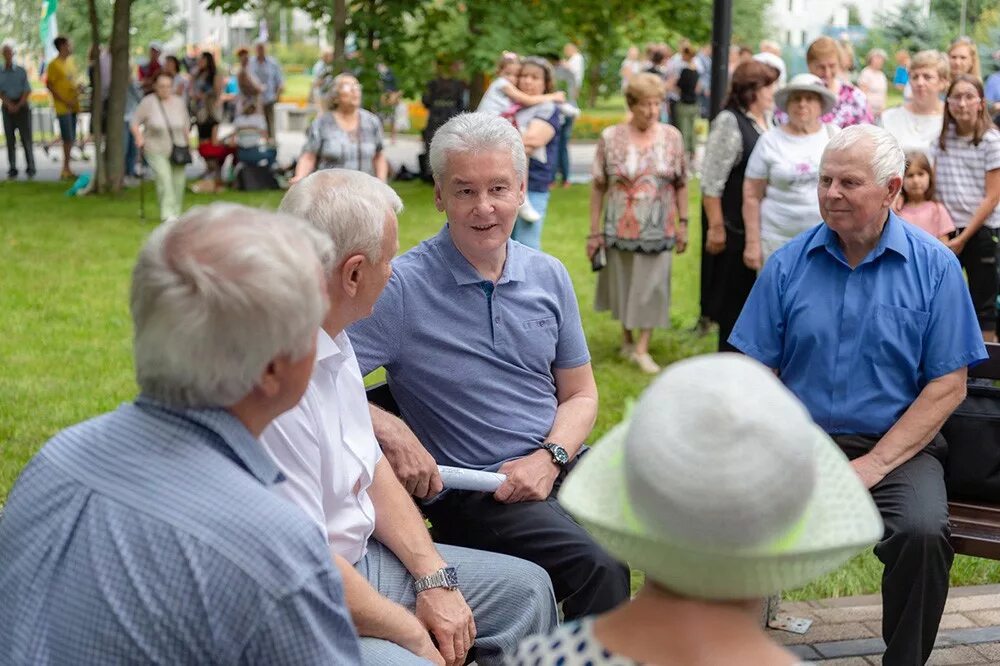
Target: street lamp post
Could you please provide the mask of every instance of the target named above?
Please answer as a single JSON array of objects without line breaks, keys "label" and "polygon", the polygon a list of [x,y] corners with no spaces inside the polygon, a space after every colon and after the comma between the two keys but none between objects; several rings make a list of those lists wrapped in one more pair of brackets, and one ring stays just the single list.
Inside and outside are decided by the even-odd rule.
[{"label": "street lamp post", "polygon": [[728,67],[732,25],[732,0],[713,0],[712,58],[711,86],[710,105],[710,119],[714,119],[721,108],[727,92],[728,82]]}]

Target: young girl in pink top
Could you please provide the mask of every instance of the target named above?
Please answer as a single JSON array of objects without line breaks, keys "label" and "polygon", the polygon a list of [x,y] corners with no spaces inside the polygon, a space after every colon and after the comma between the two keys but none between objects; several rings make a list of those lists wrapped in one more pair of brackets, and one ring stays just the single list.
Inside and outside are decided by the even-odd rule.
[{"label": "young girl in pink top", "polygon": [[947,241],[950,233],[955,230],[952,218],[943,204],[936,200],[934,171],[924,151],[913,151],[906,154],[907,165],[900,197],[897,203],[897,214],[905,220],[917,226],[938,238],[943,242]]}]

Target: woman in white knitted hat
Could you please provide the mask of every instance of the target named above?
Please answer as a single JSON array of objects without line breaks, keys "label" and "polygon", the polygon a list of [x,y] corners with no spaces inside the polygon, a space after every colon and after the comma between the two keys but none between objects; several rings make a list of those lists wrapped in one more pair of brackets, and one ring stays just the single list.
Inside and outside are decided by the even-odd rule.
[{"label": "woman in white knitted hat", "polygon": [[797,587],[836,568],[882,536],[883,524],[871,497],[839,448],[811,420],[807,411],[767,368],[740,354],[720,354],[687,359],[668,368],[641,397],[632,417],[609,432],[569,475],[559,495],[560,503],[612,554],[646,573],[646,583],[635,599],[604,615],[566,624],[550,635],[527,638],[509,662],[515,665],[628,666],[639,663],[699,665],[718,664],[761,664],[789,666],[799,663],[795,656],[768,638],[759,624],[761,599],[781,590]]}]

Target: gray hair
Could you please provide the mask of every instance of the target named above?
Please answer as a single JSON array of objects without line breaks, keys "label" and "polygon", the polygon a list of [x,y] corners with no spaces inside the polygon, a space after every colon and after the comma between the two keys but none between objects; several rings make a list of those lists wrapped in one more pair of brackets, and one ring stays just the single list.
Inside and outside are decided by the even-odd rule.
[{"label": "gray hair", "polygon": [[137,381],[143,393],[166,404],[185,408],[230,407],[250,393],[272,359],[287,355],[296,360],[308,355],[328,307],[323,281],[330,259],[330,241],[296,218],[237,205],[220,203],[192,209],[175,222],[158,226],[148,238],[133,269],[130,302],[134,328],[134,352]]},{"label": "gray hair", "polygon": [[523,141],[518,131],[506,120],[498,116],[477,112],[460,114],[452,118],[436,131],[430,146],[429,159],[435,182],[441,184],[447,168],[448,156],[452,153],[482,153],[498,151],[510,153],[519,182],[524,182],[527,175],[527,158]]},{"label": "gray hair", "polygon": [[389,186],[378,179],[363,172],[343,169],[328,169],[315,172],[294,185],[282,199],[279,210],[309,222],[313,228],[332,240],[334,247],[334,265],[338,266],[346,257],[360,252],[373,264],[381,259],[381,247],[384,236],[386,215],[390,211],[398,215],[402,210],[403,204],[397,193]]},{"label": "gray hair", "polygon": [[894,136],[884,129],[875,125],[861,124],[846,128],[832,137],[827,144],[823,154],[824,162],[828,154],[853,147],[860,141],[868,141],[872,147],[872,153],[870,167],[877,183],[883,186],[887,185],[892,177],[903,178],[906,164],[905,154]]}]

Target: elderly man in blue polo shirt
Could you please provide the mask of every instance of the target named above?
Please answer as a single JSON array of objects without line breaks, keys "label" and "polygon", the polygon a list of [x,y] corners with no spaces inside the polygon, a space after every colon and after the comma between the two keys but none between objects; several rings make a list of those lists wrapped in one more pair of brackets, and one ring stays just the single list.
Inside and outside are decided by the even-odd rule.
[{"label": "elderly man in blue polo shirt", "polygon": [[283,477],[257,438],[272,419],[296,405],[307,386],[316,355],[316,333],[327,312],[324,273],[332,244],[299,220],[238,206],[218,204],[191,211],[175,223],[154,229],[133,270],[131,298],[136,376],[142,392],[136,401],[56,434],[26,467],[11,492],[0,523],[0,664],[331,664],[360,665],[358,639],[344,604],[342,582],[332,565],[324,536],[299,508],[268,490]]},{"label": "elderly man in blue polo shirt", "polygon": [[25,157],[27,176],[32,179],[36,172],[32,143],[31,116],[28,99],[31,92],[31,87],[24,68],[14,63],[14,44],[5,40],[0,48],[3,61],[0,65],[0,104],[8,157],[8,178],[15,178],[18,174],[16,163],[16,151],[15,132],[20,135],[21,142]]},{"label": "elderly man in blue polo shirt", "polygon": [[774,369],[809,410],[815,421],[835,438],[870,491],[885,520],[885,535],[874,551],[883,563],[883,633],[887,647],[882,663],[892,666],[924,663],[931,653],[948,591],[948,576],[954,553],[948,541],[948,515],[942,463],[947,447],[938,429],[964,397],[968,366],[987,357],[958,261],[952,252],[932,237],[893,214],[889,208],[901,188],[905,158],[896,140],[879,127],[863,125],[846,129],[830,141],[821,160],[818,194],[823,223],[795,238],[767,261],[729,339],[735,347]]},{"label": "elderly man in blue polo shirt", "polygon": [[527,166],[525,148],[517,131],[503,119],[475,113],[456,116],[436,131],[430,150],[437,209],[447,214],[447,223],[438,234],[393,261],[393,274],[370,316],[348,328],[363,375],[383,366],[405,422],[373,407],[373,426],[384,453],[406,489],[421,499],[436,496],[443,488],[435,464],[503,472],[508,478],[495,493],[450,490],[423,507],[437,542],[506,553],[537,563],[548,572],[567,619],[606,611],[629,597],[628,569],[611,559],[557,503],[554,497],[565,474],[574,465],[597,415],[597,392],[573,287],[567,271],[557,259],[509,240],[519,205],[524,202]]}]

